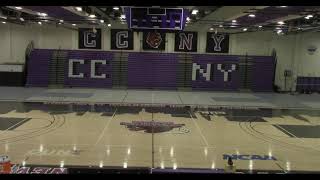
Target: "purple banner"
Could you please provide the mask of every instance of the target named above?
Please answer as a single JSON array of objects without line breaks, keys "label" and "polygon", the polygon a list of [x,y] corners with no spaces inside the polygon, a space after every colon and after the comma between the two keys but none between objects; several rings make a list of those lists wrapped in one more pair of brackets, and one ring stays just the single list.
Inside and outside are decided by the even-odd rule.
[{"label": "purple banner", "polygon": [[238,56],[224,56],[202,55],[193,55],[193,72],[192,87],[193,89],[214,90],[237,90],[239,87],[239,73],[237,69],[238,64],[239,60]]},{"label": "purple banner", "polygon": [[178,62],[176,54],[160,53],[162,54],[152,53],[138,53],[130,53],[128,59],[128,88],[147,88],[170,89],[175,89],[176,87],[177,68]]},{"label": "purple banner", "polygon": [[35,49],[31,52],[30,57],[28,63],[28,70],[27,81],[26,86],[31,87],[47,87],[48,85],[48,81],[49,71],[48,73],[49,68],[49,64],[53,51],[54,50],[42,49]]},{"label": "purple banner", "polygon": [[[68,59],[65,63],[65,76],[64,85],[74,87],[112,87],[112,72],[111,61],[114,55],[110,52],[96,51],[82,51],[76,50],[78,51],[68,51]],[[82,73],[84,77],[70,77],[70,72],[71,68],[73,70],[73,74],[78,75]],[[72,60],[83,60],[83,64],[76,62],[71,65],[70,62]],[[92,77],[92,70],[96,76],[100,76],[105,75],[105,77]],[[92,60],[98,60],[102,61],[92,64]]]}]

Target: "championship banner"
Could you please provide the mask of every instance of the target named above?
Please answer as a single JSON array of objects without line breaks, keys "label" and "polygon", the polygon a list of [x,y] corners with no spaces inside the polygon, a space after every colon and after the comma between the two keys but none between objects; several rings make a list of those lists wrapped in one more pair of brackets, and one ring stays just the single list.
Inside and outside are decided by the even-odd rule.
[{"label": "championship banner", "polygon": [[207,41],[206,52],[211,53],[228,53],[229,51],[229,35],[225,34],[217,34],[213,32],[207,32]]},{"label": "championship banner", "polygon": [[176,33],[175,34],[175,51],[178,52],[196,52],[197,50],[197,32],[178,32]]},{"label": "championship banner", "polygon": [[101,29],[96,29],[94,30],[90,28],[79,28],[79,41],[78,39],[79,45],[79,49],[101,49]]},{"label": "championship banner", "polygon": [[147,32],[143,32],[143,49],[146,50],[165,50],[165,48],[166,34],[164,33],[153,31],[145,31]]},{"label": "championship banner", "polygon": [[133,31],[122,29],[111,29],[111,49],[116,50],[133,50]]}]

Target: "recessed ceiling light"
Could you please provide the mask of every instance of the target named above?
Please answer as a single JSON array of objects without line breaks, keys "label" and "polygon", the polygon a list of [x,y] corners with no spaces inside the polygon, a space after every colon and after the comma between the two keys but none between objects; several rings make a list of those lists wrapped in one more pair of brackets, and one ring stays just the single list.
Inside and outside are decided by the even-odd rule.
[{"label": "recessed ceiling light", "polygon": [[233,23],[237,22],[237,20],[232,20]]},{"label": "recessed ceiling light", "polygon": [[211,27],[209,30],[212,31],[215,29]]},{"label": "recessed ceiling light", "polygon": [[110,23],[106,26],[111,27],[111,24]]},{"label": "recessed ceiling light", "polygon": [[125,19],[126,17],[123,13],[120,17],[121,19]]},{"label": "recessed ceiling light", "polygon": [[119,7],[116,6],[112,8],[115,10],[119,10]]},{"label": "recessed ceiling light", "polygon": [[192,9],[192,14],[195,15],[200,11],[196,9],[194,9],[193,11]]},{"label": "recessed ceiling light", "polygon": [[21,10],[23,8],[18,6],[14,8],[18,9],[16,10]]},{"label": "recessed ceiling light", "polygon": [[101,18],[100,23],[104,23],[104,19],[103,21]]},{"label": "recessed ceiling light", "polygon": [[288,7],[286,6],[279,6],[283,8]]},{"label": "recessed ceiling light", "polygon": [[41,16],[47,16],[47,14],[45,13],[40,13],[39,11],[38,15]]},{"label": "recessed ceiling light", "polygon": [[93,14],[90,14],[89,17],[91,18],[95,18],[97,16]]},{"label": "recessed ceiling light", "polygon": [[247,31],[247,28],[244,28],[243,31]]},{"label": "recessed ceiling light", "polygon": [[220,28],[224,27],[222,26],[224,25],[219,25]]},{"label": "recessed ceiling light", "polygon": [[82,7],[75,7],[76,10],[80,12],[81,10],[82,12]]},{"label": "recessed ceiling light", "polygon": [[4,24],[6,24],[6,22],[4,21],[1,22]]},{"label": "recessed ceiling light", "polygon": [[39,21],[38,24],[41,25],[43,23]]},{"label": "recessed ceiling light", "polygon": [[257,27],[262,28],[262,26],[260,25]]},{"label": "recessed ceiling light", "polygon": [[24,18],[21,17],[20,20],[23,21],[24,21]]},{"label": "recessed ceiling light", "polygon": [[255,14],[250,14],[247,16],[251,17],[255,17]]},{"label": "recessed ceiling light", "polygon": [[72,26],[76,26],[76,24],[72,24]]},{"label": "recessed ceiling light", "polygon": [[307,15],[305,18],[305,19],[309,19],[313,17],[313,15]]},{"label": "recessed ceiling light", "polygon": [[65,21],[63,20],[59,20],[59,22],[63,23]]},{"label": "recessed ceiling light", "polygon": [[61,25],[63,23],[59,22],[58,24]]},{"label": "recessed ceiling light", "polygon": [[283,21],[280,21],[277,23],[281,25],[285,24]]}]

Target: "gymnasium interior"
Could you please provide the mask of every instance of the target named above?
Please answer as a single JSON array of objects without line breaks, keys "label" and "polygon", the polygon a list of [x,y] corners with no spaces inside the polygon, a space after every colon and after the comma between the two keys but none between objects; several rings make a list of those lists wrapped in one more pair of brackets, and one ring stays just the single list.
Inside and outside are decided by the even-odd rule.
[{"label": "gymnasium interior", "polygon": [[320,6],[0,6],[0,174],[63,174],[96,173],[169,174],[190,173],[221,174],[231,173],[240,174],[275,174],[316,173],[320,172],[320,79],[320,53],[317,49],[320,44]]}]

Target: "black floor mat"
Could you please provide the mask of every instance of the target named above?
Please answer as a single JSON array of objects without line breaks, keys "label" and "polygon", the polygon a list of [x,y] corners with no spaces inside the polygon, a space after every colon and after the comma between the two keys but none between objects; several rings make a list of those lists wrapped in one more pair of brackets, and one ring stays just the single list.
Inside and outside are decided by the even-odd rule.
[{"label": "black floor mat", "polygon": [[320,126],[302,125],[274,125],[274,127],[278,128],[278,129],[286,134],[291,137],[304,138],[320,138]]},{"label": "black floor mat", "polygon": [[22,125],[32,119],[30,118],[12,118],[0,117],[0,130],[13,130]]}]

